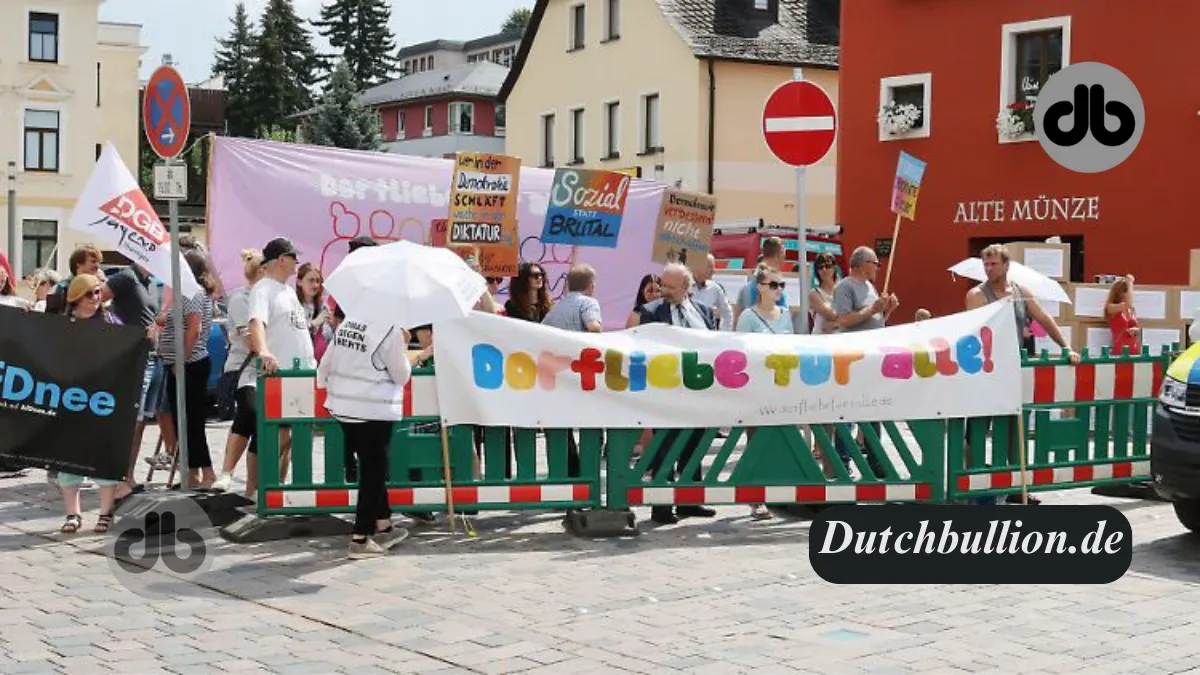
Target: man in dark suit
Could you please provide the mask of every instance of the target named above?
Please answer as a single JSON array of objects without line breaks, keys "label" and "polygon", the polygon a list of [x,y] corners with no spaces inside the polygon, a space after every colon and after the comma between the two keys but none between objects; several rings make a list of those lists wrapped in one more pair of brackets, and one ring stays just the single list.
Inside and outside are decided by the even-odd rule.
[{"label": "man in dark suit", "polygon": [[[639,324],[660,323],[700,330],[717,330],[717,321],[711,309],[693,301],[688,295],[692,284],[692,276],[687,266],[674,262],[665,267],[661,277],[661,298],[638,308]],[[686,430],[672,429],[667,431],[651,470],[656,475],[664,457],[681,433],[686,434],[685,447],[676,464],[675,481],[680,478],[686,466],[697,451],[703,433],[701,429]],[[680,518],[695,517],[714,517],[714,509],[696,505],[673,508],[669,506],[652,506],[651,518],[654,522],[665,524],[677,523]],[[702,472],[699,465],[693,475],[693,480],[700,481]]]}]

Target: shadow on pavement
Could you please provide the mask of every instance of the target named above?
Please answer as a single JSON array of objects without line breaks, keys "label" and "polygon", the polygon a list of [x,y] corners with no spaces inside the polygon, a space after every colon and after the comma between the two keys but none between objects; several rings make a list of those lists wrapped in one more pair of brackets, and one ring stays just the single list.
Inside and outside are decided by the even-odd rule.
[{"label": "shadow on pavement", "polygon": [[1185,533],[1134,546],[1132,563],[1129,571],[1170,580],[1193,583],[1200,582],[1200,534]]}]

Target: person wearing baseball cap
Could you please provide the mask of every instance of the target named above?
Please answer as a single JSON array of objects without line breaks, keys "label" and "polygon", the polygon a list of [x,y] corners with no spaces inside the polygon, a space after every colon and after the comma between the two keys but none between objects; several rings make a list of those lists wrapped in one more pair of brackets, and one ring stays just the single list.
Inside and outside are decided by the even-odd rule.
[{"label": "person wearing baseball cap", "polygon": [[[292,242],[285,238],[275,238],[262,248],[264,276],[253,286],[249,300],[249,319],[248,330],[252,352],[260,357],[263,373],[271,374],[281,369],[290,370],[294,368],[314,369],[316,365],[313,343],[308,327],[308,319],[296,293],[287,283],[297,270],[299,252]],[[280,457],[280,479],[286,478],[290,462],[290,433],[281,436]]]},{"label": "person wearing baseball cap", "polygon": [[357,250],[364,247],[370,247],[379,246],[379,243],[372,238],[367,236],[357,236],[349,242],[349,253],[352,253]]}]

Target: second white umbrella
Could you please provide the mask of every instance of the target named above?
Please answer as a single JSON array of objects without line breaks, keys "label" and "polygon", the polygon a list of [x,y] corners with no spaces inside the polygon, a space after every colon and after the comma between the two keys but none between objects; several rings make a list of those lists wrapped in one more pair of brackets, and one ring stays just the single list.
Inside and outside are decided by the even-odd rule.
[{"label": "second white umbrella", "polygon": [[[1036,299],[1071,304],[1070,297],[1058,282],[1016,261],[1009,261],[1008,281],[1016,284],[1029,291]],[[979,281],[987,281],[987,276],[984,270],[982,259],[977,257],[964,260],[949,268],[949,271],[959,276]]]}]

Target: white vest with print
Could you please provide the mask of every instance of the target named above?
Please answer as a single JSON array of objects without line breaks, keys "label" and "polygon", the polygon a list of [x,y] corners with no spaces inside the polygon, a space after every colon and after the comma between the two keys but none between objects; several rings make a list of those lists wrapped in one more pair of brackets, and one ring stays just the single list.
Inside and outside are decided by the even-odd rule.
[{"label": "white vest with print", "polygon": [[[330,363],[326,384],[326,408],[336,417],[373,421],[400,421],[403,417],[404,386],[408,378],[399,383],[394,382],[386,368],[376,366],[373,356],[390,333],[390,329],[376,330],[363,323],[347,319],[338,328],[324,358],[334,360]],[[391,339],[400,339],[398,334]]]}]

